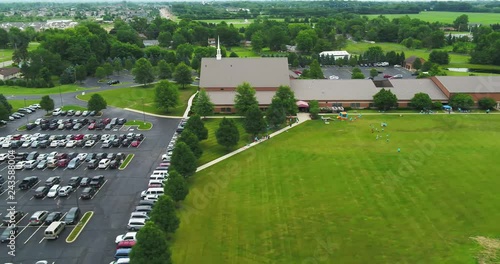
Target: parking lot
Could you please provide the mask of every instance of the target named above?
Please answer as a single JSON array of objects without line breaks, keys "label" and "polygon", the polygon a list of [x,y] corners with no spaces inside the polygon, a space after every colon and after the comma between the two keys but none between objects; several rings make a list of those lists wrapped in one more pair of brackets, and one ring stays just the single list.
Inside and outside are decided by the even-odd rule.
[{"label": "parking lot", "polygon": [[[10,202],[8,192],[0,193],[0,219],[7,215],[7,208],[14,205],[16,210],[26,213],[17,224],[19,231],[15,241],[15,256],[8,256],[7,243],[3,243],[0,248],[0,262],[23,263],[34,263],[39,260],[46,260],[50,263],[109,263],[113,258],[116,248],[114,241],[117,235],[122,234],[127,231],[126,225],[130,215],[139,200],[140,193],[147,188],[149,176],[160,160],[180,120],[147,116],[146,121],[154,123],[154,128],[149,131],[138,131],[136,127],[124,126],[118,126],[110,130],[89,130],[85,125],[79,130],[41,130],[39,126],[29,131],[20,132],[15,129],[27,122],[23,119],[9,122],[7,127],[0,128],[0,138],[10,134],[32,134],[39,133],[51,135],[68,135],[83,134],[102,135],[106,134],[119,136],[131,133],[141,133],[144,137],[137,147],[119,145],[115,147],[102,148],[102,142],[97,143],[90,147],[74,147],[20,148],[14,151],[19,152],[28,152],[36,151],[40,154],[46,154],[54,151],[68,153],[122,153],[126,156],[132,152],[135,156],[126,169],[88,169],[85,161],[74,169],[63,168],[21,169],[15,171],[16,181],[16,188],[22,179],[28,176],[35,176],[39,177],[39,182],[27,190],[17,190],[13,204]],[[44,210],[50,212],[59,211],[65,214],[71,207],[79,206],[82,215],[88,211],[93,211],[94,215],[73,244],[65,241],[74,226],[68,225],[57,240],[43,240],[46,225],[34,226],[28,225],[29,219],[34,212]],[[34,198],[35,190],[44,183],[49,177],[60,176],[62,186],[67,184],[69,178],[76,176],[85,177],[91,177],[103,174],[105,180],[89,200],[80,199],[82,188],[78,188],[67,197],[43,198]],[[111,108],[106,110],[103,118],[125,118],[129,120],[142,120],[144,115],[117,109]],[[0,164],[0,175],[7,177],[8,169],[5,161]],[[32,121],[44,113],[38,112],[29,116]],[[8,152],[8,148],[0,149],[0,153]],[[5,227],[1,227],[2,233]]]}]

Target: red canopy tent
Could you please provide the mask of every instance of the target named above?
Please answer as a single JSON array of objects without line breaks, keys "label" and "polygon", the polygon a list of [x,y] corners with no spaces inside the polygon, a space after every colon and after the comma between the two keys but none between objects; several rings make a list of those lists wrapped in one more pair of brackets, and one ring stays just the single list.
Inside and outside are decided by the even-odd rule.
[{"label": "red canopy tent", "polygon": [[297,101],[296,103],[297,107],[302,108],[308,108],[309,106],[309,104],[307,102],[303,101]]}]

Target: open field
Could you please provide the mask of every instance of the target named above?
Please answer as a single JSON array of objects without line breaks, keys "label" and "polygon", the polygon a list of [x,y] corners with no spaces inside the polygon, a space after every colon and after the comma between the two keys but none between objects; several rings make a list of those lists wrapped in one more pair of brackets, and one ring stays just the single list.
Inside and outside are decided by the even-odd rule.
[{"label": "open field", "polygon": [[[195,20],[197,21],[209,23],[218,24],[224,21],[225,22],[229,25],[233,23],[234,27],[239,28],[243,27],[245,28],[252,23],[253,23],[254,19],[215,19],[213,20]],[[282,22],[285,19],[281,19],[275,18],[277,19],[269,18],[269,20],[273,20]]]},{"label": "open field", "polygon": [[[121,88],[99,92],[95,92],[103,96],[108,105],[123,108],[129,108],[156,114],[164,114],[178,116],[182,116],[187,106],[187,102],[191,95],[195,93],[198,87],[193,86],[189,86],[185,89],[179,89],[180,98],[179,99],[179,104],[176,108],[172,109],[167,113],[162,112],[157,109],[154,102],[154,87],[144,87],[133,87]],[[93,93],[87,93],[84,95],[78,95],[77,98],[88,101]]]},{"label": "open field", "polygon": [[202,155],[198,161],[198,165],[201,165],[220,157],[238,148],[242,147],[252,141],[248,134],[244,131],[243,125],[240,119],[233,119],[238,127],[240,135],[240,139],[238,144],[235,148],[228,151],[223,147],[218,144],[215,134],[217,129],[219,128],[219,124],[222,119],[216,118],[218,119],[205,119],[204,122],[205,126],[208,130],[208,139],[200,142],[200,144],[204,151]]},{"label": "open field", "polygon": [[[0,49],[0,62],[2,62],[12,60],[12,56],[14,51],[14,49]],[[39,46],[39,43],[37,42],[31,42],[28,47],[28,51],[30,51],[34,49]]]},{"label": "open field", "polygon": [[[191,180],[190,192],[180,209],[181,224],[175,235],[172,251],[174,263],[477,263],[475,259],[481,248],[471,237],[481,236],[499,238],[500,198],[498,191],[500,180],[496,173],[500,170],[497,160],[500,115],[452,115],[364,116],[355,122],[336,122],[326,125],[319,121],[308,122],[197,174]],[[371,123],[381,129],[380,122],[388,122],[380,141],[370,130]],[[390,134],[390,142],[385,142],[386,134]]]},{"label": "open field", "polygon": [[84,88],[77,85],[71,84],[65,84],[67,85],[62,85],[49,88],[29,88],[17,86],[8,86],[6,85],[0,86],[0,92],[6,96],[13,95],[46,95],[64,93],[74,92],[81,91],[88,91],[96,88]]},{"label": "open field", "polygon": [[[414,18],[429,22],[439,22],[443,23],[452,24],[455,19],[459,16],[463,14],[467,15],[469,19],[469,23],[492,24],[497,24],[500,20],[500,13],[481,13],[459,12],[447,12],[429,11],[424,12],[420,12],[419,14],[408,14],[409,17],[413,19]],[[404,14],[381,14],[390,19],[397,18],[404,16]],[[367,17],[372,18],[379,16],[380,15],[367,15]]]},{"label": "open field", "polygon": [[[36,104],[40,103],[40,100],[8,100],[8,102],[12,105],[13,109],[12,108],[13,112],[14,112],[18,110],[20,108],[34,104]],[[43,110],[37,110],[40,111],[45,111]]]}]

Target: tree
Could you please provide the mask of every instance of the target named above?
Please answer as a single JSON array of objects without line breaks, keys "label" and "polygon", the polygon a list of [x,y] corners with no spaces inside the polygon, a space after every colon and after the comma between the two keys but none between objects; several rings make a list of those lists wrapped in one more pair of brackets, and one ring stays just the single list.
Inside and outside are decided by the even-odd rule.
[{"label": "tree", "polygon": [[178,202],[184,200],[187,195],[189,191],[189,189],[185,178],[175,170],[170,170],[167,182],[164,188],[164,190],[165,194],[171,196],[173,201]]},{"label": "tree", "polygon": [[377,76],[378,76],[378,72],[377,69],[373,68],[370,70],[370,76],[372,79]]},{"label": "tree", "polygon": [[155,85],[155,96],[154,100],[157,108],[162,110],[168,112],[170,108],[173,108],[177,106],[179,102],[179,92],[177,86],[174,85],[167,80],[163,80]]},{"label": "tree", "polygon": [[48,95],[46,95],[41,98],[40,105],[41,109],[45,110],[48,113],[53,110],[54,110],[54,100]]},{"label": "tree", "polygon": [[155,77],[154,74],[153,67],[149,61],[150,60],[148,60],[144,58],[139,58],[136,62],[132,72],[133,73],[135,82],[145,85],[154,81]]},{"label": "tree", "polygon": [[385,90],[383,87],[380,91],[373,96],[374,105],[381,110],[385,111],[393,107],[397,106],[397,97],[389,90]]},{"label": "tree", "polygon": [[192,69],[183,62],[181,62],[181,63],[177,65],[174,72],[173,77],[176,82],[181,85],[184,90],[185,86],[192,83]]},{"label": "tree", "polygon": [[427,93],[416,93],[412,99],[411,100],[411,106],[418,110],[428,110],[432,109],[433,105],[432,99],[430,97]]},{"label": "tree", "polygon": [[454,26],[457,31],[467,31],[468,21],[469,23],[468,16],[469,15],[463,14],[462,14],[455,19],[453,23]]},{"label": "tree", "polygon": [[207,116],[212,114],[214,109],[214,105],[211,101],[209,95],[206,93],[205,89],[201,89],[198,93],[196,101],[194,104],[193,109],[194,113],[200,116],[206,117]]},{"label": "tree", "polygon": [[199,141],[208,139],[208,130],[205,126],[199,115],[192,115],[188,120],[185,126],[185,129],[189,130],[194,133],[197,137]]},{"label": "tree", "polygon": [[168,247],[168,242],[164,232],[152,221],[147,221],[144,227],[139,230],[136,237],[137,241],[130,253],[130,262],[137,264],[171,264],[171,254]]},{"label": "tree", "polygon": [[99,79],[103,79],[106,75],[105,69],[102,67],[100,66],[96,68],[95,73],[95,77]]},{"label": "tree", "polygon": [[297,101],[295,97],[294,93],[290,88],[289,86],[283,86],[283,85],[279,87],[274,96],[280,99],[286,115],[290,116],[294,116],[298,113],[298,108],[296,103]]},{"label": "tree", "polygon": [[[52,83],[50,70],[47,68],[45,67],[41,68],[41,69],[39,73],[39,77],[43,79],[46,83]],[[79,77],[78,69],[77,67],[77,81]],[[85,75],[84,80],[86,76],[86,71],[85,73]]]},{"label": "tree", "polygon": [[240,137],[238,128],[237,128],[235,123],[232,119],[228,119],[224,117],[219,124],[219,128],[216,131],[216,138],[219,145],[223,146],[228,150],[232,148],[238,144]]},{"label": "tree", "polygon": [[167,79],[172,77],[172,70],[170,66],[166,61],[162,59],[162,60],[159,61],[157,67],[158,65],[158,78],[161,79]]},{"label": "tree", "polygon": [[351,78],[352,79],[365,79],[365,77],[360,68],[356,67],[354,67],[352,71]]},{"label": "tree", "polygon": [[80,82],[80,83],[86,79],[87,75],[87,70],[86,66],[82,65],[78,65],[75,67],[76,75],[76,80]]},{"label": "tree", "polygon": [[123,69],[123,64],[122,60],[118,57],[113,60],[113,68],[114,72],[116,72],[119,76],[120,74],[120,73]]},{"label": "tree", "polygon": [[417,57],[412,64],[412,67],[416,70],[418,71],[419,70],[422,68],[422,63],[421,59]]},{"label": "tree", "polygon": [[[2,104],[5,108],[9,114],[9,116],[12,112],[13,107],[12,106],[8,101],[6,97],[2,94],[0,94],[0,104]],[[0,119],[1,120],[9,120],[7,119]]]},{"label": "tree", "polygon": [[150,220],[154,222],[164,233],[169,234],[174,233],[178,227],[180,222],[178,217],[175,211],[175,204],[171,197],[167,195],[161,195],[152,210],[150,216]]},{"label": "tree", "polygon": [[256,98],[255,93],[256,93],[254,88],[250,86],[250,84],[246,82],[242,83],[244,84],[238,86],[236,89],[235,104],[235,108],[240,115],[242,116],[246,116],[247,111],[252,107],[256,106],[258,109],[258,102]]},{"label": "tree", "polygon": [[105,63],[104,63],[102,67],[103,67],[104,71],[105,71],[106,77],[108,77],[113,74],[114,70],[113,64],[112,66],[111,63],[107,62]]},{"label": "tree", "polygon": [[285,111],[285,108],[281,99],[281,98],[274,96],[276,97],[273,97],[272,101],[269,107],[266,112],[266,120],[269,125],[274,128],[277,128],[286,122],[287,115]]},{"label": "tree", "polygon": [[87,105],[87,109],[90,111],[100,112],[101,111],[107,107],[107,103],[105,100],[100,94],[96,93],[97,94],[92,94],[91,98],[89,100]]},{"label": "tree", "polygon": [[317,100],[312,100],[310,101],[309,102],[309,112],[311,115],[312,119],[317,119],[319,117],[320,107],[319,109],[319,104]]},{"label": "tree", "polygon": [[310,66],[307,78],[314,79],[324,79],[324,75],[322,71],[321,67],[318,61],[315,58],[310,65]]},{"label": "tree", "polygon": [[448,52],[447,51],[443,51],[433,50],[429,55],[429,61],[433,63],[441,64],[442,65],[449,64],[450,61]]},{"label": "tree", "polygon": [[456,109],[460,108],[463,109],[470,109],[474,104],[474,102],[472,96],[468,94],[455,94],[450,98],[449,105]]},{"label": "tree", "polygon": [[245,116],[244,126],[246,132],[254,136],[258,135],[259,133],[263,132],[266,127],[266,125],[262,112],[259,108],[258,106],[253,106],[248,109],[248,110]]},{"label": "tree", "polygon": [[174,170],[181,174],[182,176],[186,178],[193,175],[196,171],[197,167],[196,162],[197,159],[187,144],[181,141],[179,141],[176,145],[172,154],[170,170]]},{"label": "tree", "polygon": [[75,68],[71,66],[64,70],[60,77],[60,83],[63,84],[70,84],[75,82]]},{"label": "tree", "polygon": [[170,32],[160,32],[158,38],[159,46],[162,47],[167,47],[167,48],[171,45],[172,37],[172,36]]},{"label": "tree", "polygon": [[251,35],[253,36],[251,38],[252,46],[252,50],[257,53],[260,53],[264,47],[265,45],[265,37],[263,33],[260,30]]},{"label": "tree", "polygon": [[184,129],[180,136],[179,141],[180,142],[184,142],[190,149],[194,155],[197,159],[201,157],[203,151],[199,143],[199,140],[195,133],[188,129]]},{"label": "tree", "polygon": [[488,97],[484,97],[480,99],[479,98],[478,103],[479,107],[484,110],[491,109],[495,108],[497,104],[496,100],[494,98]]},{"label": "tree", "polygon": [[10,115],[8,111],[3,104],[0,104],[0,120],[7,121],[5,120],[9,120],[9,115]]}]

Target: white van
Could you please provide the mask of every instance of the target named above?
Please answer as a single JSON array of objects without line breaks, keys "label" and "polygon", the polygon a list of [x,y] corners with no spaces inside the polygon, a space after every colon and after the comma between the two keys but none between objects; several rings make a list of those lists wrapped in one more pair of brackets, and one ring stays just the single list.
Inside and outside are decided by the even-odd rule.
[{"label": "white van", "polygon": [[150,175],[160,175],[166,177],[170,176],[169,175],[168,171],[166,170],[156,170]]},{"label": "white van", "polygon": [[165,176],[161,175],[151,175],[149,179],[152,180],[158,180],[164,182],[168,179]]},{"label": "white van", "polygon": [[66,225],[64,222],[56,221],[54,222],[52,222],[47,228],[44,233],[45,235],[45,239],[56,239],[60,236],[59,235],[64,229]]},{"label": "white van", "polygon": [[164,190],[165,189],[156,187],[154,188],[149,188],[141,193],[141,198],[145,198],[148,195],[162,195],[164,194]]}]

